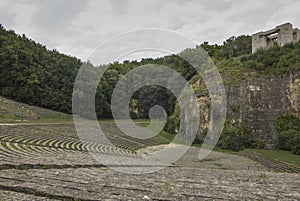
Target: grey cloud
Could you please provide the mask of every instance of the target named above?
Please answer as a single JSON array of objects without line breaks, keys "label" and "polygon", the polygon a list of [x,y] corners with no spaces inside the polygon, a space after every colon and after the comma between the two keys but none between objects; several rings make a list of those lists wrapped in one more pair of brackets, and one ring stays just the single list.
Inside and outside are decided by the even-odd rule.
[{"label": "grey cloud", "polygon": [[[300,4],[297,0],[282,1],[276,0],[260,1],[262,0],[246,0],[242,1],[222,0],[215,1],[199,0],[142,0],[96,0],[84,1],[80,0],[72,1],[20,1],[2,0],[0,3],[0,17],[1,21],[6,27],[14,29],[19,33],[23,33],[37,41],[51,48],[55,48],[64,53],[76,56],[84,59],[88,56],[88,52],[92,51],[98,44],[115,35],[134,29],[153,27],[168,29],[179,32],[200,43],[207,40],[211,43],[220,43],[232,35],[251,34],[257,31],[266,29],[288,21],[292,22],[296,27],[300,27],[300,12],[298,11]],[[144,42],[136,40],[135,42]]]},{"label": "grey cloud", "polygon": [[66,27],[68,27],[72,21],[73,20],[74,20],[79,13],[84,10],[87,1],[77,0],[70,1],[66,0],[52,0],[50,1],[45,1],[39,2],[38,7],[38,9],[33,18],[33,24],[39,28],[51,33],[62,33],[59,31],[64,31]]},{"label": "grey cloud", "polygon": [[110,2],[113,9],[113,11],[116,15],[120,16],[124,14],[127,14],[128,9],[127,8],[128,6],[132,6],[130,0],[111,0]]}]

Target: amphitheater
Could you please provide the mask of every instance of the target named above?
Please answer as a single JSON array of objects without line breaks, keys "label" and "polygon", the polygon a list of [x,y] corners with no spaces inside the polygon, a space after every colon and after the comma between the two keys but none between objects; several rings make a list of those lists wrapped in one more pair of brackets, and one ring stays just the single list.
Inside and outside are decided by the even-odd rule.
[{"label": "amphitheater", "polygon": [[145,155],[150,155],[159,149],[163,148],[168,141],[160,136],[145,140],[139,140],[123,135],[112,121],[105,121],[100,124],[107,137],[115,146],[100,143],[90,140],[81,140],[77,135],[73,123],[25,123],[0,123],[0,200],[123,200],[300,200],[299,190],[300,180],[299,168],[290,167],[286,164],[274,161],[269,161],[246,152],[235,154],[214,151],[206,159],[198,160],[199,149],[194,147],[189,149],[184,156],[175,163],[160,171],[144,174],[128,174],[116,171],[94,159],[90,153],[100,153],[104,155],[133,159],[137,158],[142,160]]},{"label": "amphitheater", "polygon": [[1,200],[281,200],[299,200],[300,173],[280,172],[274,169],[270,169],[243,156],[228,154],[220,152],[214,152],[207,158],[201,161],[197,159],[198,148],[192,148],[175,164],[163,170],[149,174],[134,175],[117,172],[104,166],[89,155],[88,151],[129,157],[141,157],[141,149],[144,154],[149,151],[146,147],[166,143],[163,138],[155,137],[150,140],[144,141],[133,140],[117,132],[115,125],[109,122],[102,125],[109,138],[117,147],[86,141],[82,142],[77,136],[73,124],[1,124],[0,129],[1,154],[0,175],[0,194]]}]

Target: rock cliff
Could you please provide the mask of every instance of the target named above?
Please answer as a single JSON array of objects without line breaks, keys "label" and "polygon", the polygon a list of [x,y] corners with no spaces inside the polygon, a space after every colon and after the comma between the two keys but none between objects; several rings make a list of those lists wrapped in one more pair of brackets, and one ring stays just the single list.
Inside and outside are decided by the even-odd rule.
[{"label": "rock cliff", "polygon": [[[296,71],[292,71],[280,76],[270,75],[266,77],[259,79],[245,81],[237,85],[226,86],[227,104],[227,120],[231,123],[238,121],[243,121],[250,129],[252,134],[261,138],[265,144],[266,148],[271,148],[275,147],[277,143],[276,122],[276,116],[290,112],[294,115],[300,118],[300,70]],[[208,126],[209,118],[209,98],[208,93],[197,93],[201,114],[201,121],[199,133],[200,137],[205,133]],[[201,81],[199,81],[197,85],[201,85]]]}]

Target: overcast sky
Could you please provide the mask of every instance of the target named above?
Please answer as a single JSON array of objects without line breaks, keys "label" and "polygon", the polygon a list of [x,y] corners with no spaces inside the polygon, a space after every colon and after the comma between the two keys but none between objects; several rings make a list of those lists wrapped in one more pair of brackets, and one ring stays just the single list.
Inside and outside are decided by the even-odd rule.
[{"label": "overcast sky", "polygon": [[5,28],[14,30],[19,34],[25,33],[26,36],[35,40],[51,49],[56,49],[61,52],[66,54],[75,56],[85,60],[90,52],[99,44],[105,40],[117,34],[135,29],[148,28],[163,28],[178,32],[199,43],[206,41],[213,43],[220,43],[231,36],[237,36],[243,34],[251,34],[263,30],[275,27],[277,25],[287,22],[291,22],[296,27],[300,27],[300,1],[296,0],[271,0],[267,1],[259,0],[215,0],[118,0],[75,0],[71,1],[63,0],[58,0],[38,1],[30,0],[26,1],[0,0],[0,22]]}]

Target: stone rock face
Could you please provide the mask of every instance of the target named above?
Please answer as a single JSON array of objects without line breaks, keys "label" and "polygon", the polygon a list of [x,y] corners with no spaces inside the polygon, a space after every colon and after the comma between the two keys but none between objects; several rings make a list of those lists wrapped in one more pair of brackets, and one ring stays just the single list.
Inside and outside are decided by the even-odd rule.
[{"label": "stone rock face", "polygon": [[298,117],[300,117],[300,76],[299,76],[292,80],[292,81],[289,86],[289,91],[290,91],[289,95],[289,99],[291,104],[291,108],[293,108],[293,110],[292,112]]},{"label": "stone rock face", "polygon": [[[275,147],[277,143],[276,122],[276,116],[290,112],[294,115],[300,118],[300,71],[292,71],[280,76],[275,76],[273,75],[265,78],[247,81],[237,85],[226,86],[227,110],[227,120],[232,123],[239,121],[245,122],[253,134],[262,138],[267,148],[271,148]],[[198,95],[198,101],[200,106],[201,114],[200,136],[203,136],[208,126],[209,118],[209,102],[210,100],[207,94]]]}]

